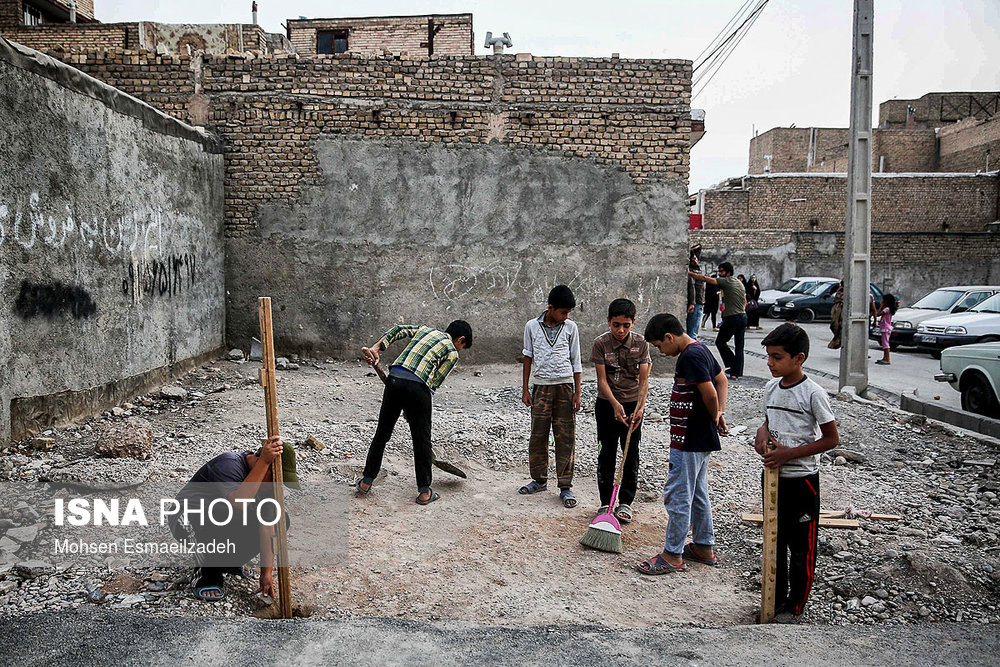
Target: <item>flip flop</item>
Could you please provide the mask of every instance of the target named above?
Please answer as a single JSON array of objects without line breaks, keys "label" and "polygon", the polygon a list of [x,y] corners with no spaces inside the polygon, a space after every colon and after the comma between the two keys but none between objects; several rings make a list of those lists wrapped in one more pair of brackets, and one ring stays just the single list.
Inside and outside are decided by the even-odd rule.
[{"label": "flip flop", "polygon": [[[685,562],[678,566],[675,566],[668,562],[660,553],[648,559],[635,565],[636,570],[643,574],[654,576],[684,572],[688,569]],[[647,566],[645,569],[641,566]]]},{"label": "flip flop", "polygon": [[573,493],[570,489],[562,489],[560,493],[560,498],[564,507],[568,508],[572,508],[576,507],[577,503],[577,499]]},{"label": "flip flop", "polygon": [[[195,589],[195,595],[198,599],[209,602],[217,602],[221,600],[225,597],[225,593],[220,586],[212,585],[210,586],[204,586]],[[218,596],[206,596],[205,592],[213,590],[220,592]]]},{"label": "flip flop", "polygon": [[253,578],[253,568],[248,565],[243,565],[245,566],[228,568],[227,573],[233,576],[236,576],[246,580],[249,580]]},{"label": "flip flop", "polygon": [[631,506],[626,504],[621,504],[616,509],[614,515],[621,523],[630,523],[633,519],[633,512]]},{"label": "flip flop", "polygon": [[710,566],[716,566],[719,558],[713,554],[713,556],[710,560],[697,555],[691,548],[691,544],[689,543],[685,545],[683,552],[683,558],[687,561],[691,561]]},{"label": "flip flop", "polygon": [[[366,494],[370,492],[372,488],[374,480],[368,480],[364,477],[360,477],[355,479],[353,485],[356,490],[357,494]],[[362,489],[361,486],[362,483],[368,484],[368,489]]]},{"label": "flip flop", "polygon": [[427,505],[439,499],[440,495],[435,491],[431,490],[431,497],[427,500],[420,500],[420,496],[418,495],[415,502],[420,505]]},{"label": "flip flop", "polygon": [[520,487],[518,493],[522,495],[528,495],[548,490],[546,485],[538,482],[534,480]]}]

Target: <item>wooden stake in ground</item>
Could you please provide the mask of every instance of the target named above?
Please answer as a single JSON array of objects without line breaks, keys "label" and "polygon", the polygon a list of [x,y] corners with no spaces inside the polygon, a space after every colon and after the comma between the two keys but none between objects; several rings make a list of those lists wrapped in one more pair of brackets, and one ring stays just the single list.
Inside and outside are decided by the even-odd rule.
[{"label": "wooden stake in ground", "polygon": [[760,624],[770,623],[773,619],[775,614],[778,514],[777,510],[779,469],[764,466],[763,472],[763,528],[761,609],[759,619]]},{"label": "wooden stake in ground", "polygon": [[[272,539],[272,550],[277,559],[279,608],[282,618],[292,618],[292,608],[286,527],[284,517],[282,462],[279,457],[271,464],[274,497],[280,509],[280,519],[274,526],[274,535]],[[276,395],[275,359],[273,341],[271,313],[271,299],[267,297],[259,297],[258,305],[263,353],[260,380],[264,390],[266,412],[267,432],[269,438],[279,435]]]}]

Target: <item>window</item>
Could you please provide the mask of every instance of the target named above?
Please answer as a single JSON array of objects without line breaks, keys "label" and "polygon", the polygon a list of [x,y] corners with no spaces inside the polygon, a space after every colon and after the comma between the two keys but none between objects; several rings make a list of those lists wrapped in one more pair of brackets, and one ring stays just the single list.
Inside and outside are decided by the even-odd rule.
[{"label": "window", "polygon": [[24,6],[23,17],[23,24],[27,26],[41,25],[41,14],[39,10],[33,7],[28,6]]},{"label": "window", "polygon": [[338,30],[336,31],[317,31],[317,54],[335,54],[346,53],[348,50],[348,30]]},{"label": "window", "polygon": [[953,312],[956,313],[964,312],[978,305],[993,294],[990,292],[972,292],[962,299],[960,303],[954,308]]}]

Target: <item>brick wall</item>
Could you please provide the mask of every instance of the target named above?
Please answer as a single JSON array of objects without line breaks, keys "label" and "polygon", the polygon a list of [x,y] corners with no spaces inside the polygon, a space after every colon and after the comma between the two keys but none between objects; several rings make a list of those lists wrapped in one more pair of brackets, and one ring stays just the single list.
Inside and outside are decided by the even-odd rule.
[{"label": "brick wall", "polygon": [[985,121],[967,120],[940,130],[940,143],[941,149],[940,166],[942,171],[963,172],[973,172],[983,170],[997,170],[1000,166],[1000,115]]},{"label": "brick wall", "polygon": [[98,49],[111,49],[138,48],[138,39],[137,24],[120,23],[114,24],[91,23],[81,24],[58,23],[33,26],[7,27],[0,28],[0,35],[10,40],[40,51],[56,50],[67,51],[82,51]]},{"label": "brick wall", "polygon": [[306,58],[279,56],[248,59],[229,56],[160,56],[147,52],[125,51],[64,54],[54,51],[50,54],[189,123],[212,125],[227,141],[227,234],[240,235],[253,229],[257,205],[270,200],[292,201],[300,191],[300,182],[316,177],[316,159],[310,144],[320,134],[410,138],[423,142],[485,144],[494,140],[514,146],[543,148],[613,166],[626,172],[636,184],[688,177],[690,131],[690,62],[681,60],[646,60],[503,57],[440,57],[406,60],[395,57]]},{"label": "brick wall", "polygon": [[[846,178],[842,176],[773,176],[746,177],[744,197],[730,190],[707,190],[704,195],[705,214],[703,221],[706,228],[753,229],[841,230],[843,226],[846,203]],[[987,224],[997,220],[998,174],[988,175],[948,176],[938,175],[912,176],[874,176],[872,184],[872,228],[877,231],[941,231],[946,223],[950,231],[983,231]]]},{"label": "brick wall", "polygon": [[317,31],[348,30],[348,53],[354,54],[377,55],[387,51],[396,54],[406,53],[411,57],[428,54],[428,19],[433,20],[436,26],[442,26],[433,39],[434,55],[473,55],[473,14],[388,17],[293,20],[287,21],[291,41],[299,55],[315,55],[317,46]]},{"label": "brick wall", "polygon": [[[1000,92],[942,92],[929,93],[919,98],[911,100],[890,100],[879,104],[879,128],[910,128],[921,127],[930,129],[971,117],[985,119],[1000,112]],[[913,108],[908,117],[907,106]]]},{"label": "brick wall", "polygon": [[23,20],[23,10],[21,0],[0,0],[0,26],[18,26],[22,24]]}]

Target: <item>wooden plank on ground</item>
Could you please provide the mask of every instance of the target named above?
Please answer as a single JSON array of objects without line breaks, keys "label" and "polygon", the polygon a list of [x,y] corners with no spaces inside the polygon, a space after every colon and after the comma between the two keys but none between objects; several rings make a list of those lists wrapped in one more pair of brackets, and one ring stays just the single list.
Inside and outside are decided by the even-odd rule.
[{"label": "wooden plank on ground", "polygon": [[[860,527],[859,519],[850,519],[821,516],[819,522],[819,527],[845,529],[856,529]],[[741,520],[749,524],[760,525],[763,523],[763,515],[758,513],[742,513]]]}]

